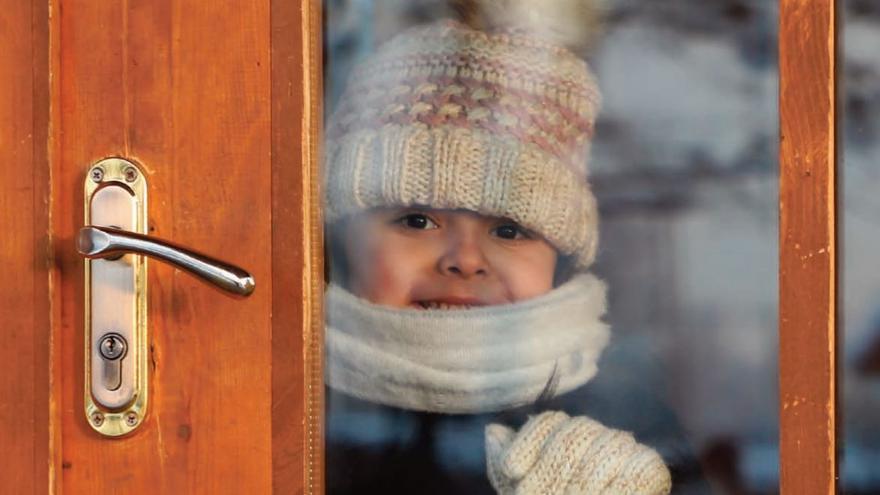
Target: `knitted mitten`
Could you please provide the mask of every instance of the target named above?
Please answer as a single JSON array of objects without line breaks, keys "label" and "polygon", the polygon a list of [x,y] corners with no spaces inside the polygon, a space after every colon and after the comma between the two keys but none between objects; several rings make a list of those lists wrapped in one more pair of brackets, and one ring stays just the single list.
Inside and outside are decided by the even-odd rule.
[{"label": "knitted mitten", "polygon": [[499,424],[489,424],[485,431],[488,476],[492,485],[500,495],[557,494],[630,494],[665,495],[671,491],[671,476],[661,457],[652,449],[635,441],[631,433],[608,428],[585,416],[570,417],[563,412],[549,411],[531,418],[518,432]]}]

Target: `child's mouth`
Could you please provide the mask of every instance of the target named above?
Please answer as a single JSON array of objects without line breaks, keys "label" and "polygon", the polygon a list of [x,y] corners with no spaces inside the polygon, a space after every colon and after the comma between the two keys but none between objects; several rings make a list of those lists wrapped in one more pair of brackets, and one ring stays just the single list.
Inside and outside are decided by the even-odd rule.
[{"label": "child's mouth", "polygon": [[414,307],[427,310],[463,310],[470,309],[481,304],[457,303],[438,301],[417,301]]}]

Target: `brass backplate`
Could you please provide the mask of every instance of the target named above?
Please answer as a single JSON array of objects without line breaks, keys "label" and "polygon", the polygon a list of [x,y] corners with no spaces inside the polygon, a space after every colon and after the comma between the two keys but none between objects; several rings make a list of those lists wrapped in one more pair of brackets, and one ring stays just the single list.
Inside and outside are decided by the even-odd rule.
[{"label": "brass backplate", "polygon": [[[108,437],[118,437],[126,435],[138,428],[146,419],[148,392],[147,273],[147,257],[127,253],[118,259],[85,259],[84,294],[85,337],[84,398],[86,421],[96,432]],[[147,182],[141,168],[131,161],[120,158],[107,158],[91,165],[85,177],[84,225],[111,226],[143,234],[147,234]],[[102,355],[114,355],[100,350],[100,342],[108,333],[120,337],[126,344],[125,351],[119,360],[105,360]]]}]

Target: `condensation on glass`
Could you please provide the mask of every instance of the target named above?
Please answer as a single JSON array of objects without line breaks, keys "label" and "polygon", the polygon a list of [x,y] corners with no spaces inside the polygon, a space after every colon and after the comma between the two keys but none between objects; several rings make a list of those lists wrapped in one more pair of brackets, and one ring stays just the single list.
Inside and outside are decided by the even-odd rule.
[{"label": "condensation on glass", "polygon": [[[605,2],[600,24],[564,35],[588,41],[590,47],[569,51],[585,60],[595,81],[584,82],[583,102],[554,100],[556,78],[570,67],[561,62],[510,51],[459,33],[460,12],[443,1],[335,0],[325,2],[326,199],[328,248],[326,469],[328,492],[508,493],[527,484],[547,490],[539,474],[559,471],[552,462],[574,462],[565,482],[585,486],[599,478],[595,459],[605,459],[616,430],[632,432],[637,446],[655,450],[672,476],[672,493],[774,493],[778,491],[777,278],[777,6],[764,0],[684,1],[669,3]],[[526,264],[538,276],[505,292],[475,289],[468,298],[454,299],[437,283],[398,300],[373,288],[407,278],[419,256],[435,256],[437,269],[456,276],[489,277],[499,244],[537,240],[546,240],[556,255],[546,292],[546,269]],[[565,342],[567,320],[541,306],[581,273],[587,271],[607,286],[607,346],[598,330],[590,352],[559,351],[552,342]],[[595,234],[578,237],[579,220],[594,221],[590,202],[571,200],[586,216],[559,223],[558,198],[582,189],[566,187],[565,177],[583,179],[584,166],[599,211]],[[589,158],[553,175],[522,157],[535,147],[549,168],[582,152],[579,132],[588,134]],[[447,323],[403,316],[401,311],[462,314],[462,328],[450,329]],[[537,180],[530,188],[547,192],[522,208],[504,202],[511,197],[528,198],[521,173],[528,168]],[[417,235],[449,240],[450,251],[405,248]],[[599,283],[576,286],[577,308],[596,304]],[[496,326],[465,317],[470,313],[509,325],[511,338],[486,343],[487,335],[503,335]],[[390,227],[402,240],[386,245],[372,235]],[[483,260],[449,252],[468,244]],[[388,49],[402,34],[415,44]],[[468,215],[481,207],[504,215]],[[397,209],[393,203],[406,201],[418,207]],[[516,318],[502,319],[509,302]],[[382,254],[402,249],[395,262]],[[421,390],[435,378],[438,390]],[[540,418],[542,430],[527,436]],[[546,374],[530,382],[533,370]],[[362,211],[382,212],[367,219]]]}]

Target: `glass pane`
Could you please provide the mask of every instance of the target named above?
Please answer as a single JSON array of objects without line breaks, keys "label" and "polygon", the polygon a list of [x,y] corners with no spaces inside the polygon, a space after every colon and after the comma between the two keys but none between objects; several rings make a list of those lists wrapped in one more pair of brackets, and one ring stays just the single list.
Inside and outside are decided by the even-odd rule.
[{"label": "glass pane", "polygon": [[610,2],[595,16],[560,8],[573,2],[495,2],[505,8],[488,12],[460,11],[439,0],[328,0],[325,5],[326,207],[329,270],[327,298],[327,493],[508,493],[531,486],[535,493],[596,493],[596,483],[629,494],[639,472],[662,492],[668,471],[673,493],[776,493],[778,489],[777,280],[777,3],[760,0],[649,2]]},{"label": "glass pane", "polygon": [[877,247],[880,242],[880,201],[875,193],[880,189],[880,168],[876,165],[880,155],[880,61],[876,51],[880,38],[880,3],[869,1],[846,0],[843,4],[843,72],[840,78],[842,85],[842,131],[843,161],[841,166],[843,195],[843,229],[842,244],[844,260],[842,273],[844,334],[841,356],[842,441],[843,451],[840,464],[842,492],[850,494],[880,493],[880,412],[880,279],[873,268],[877,262]]}]

